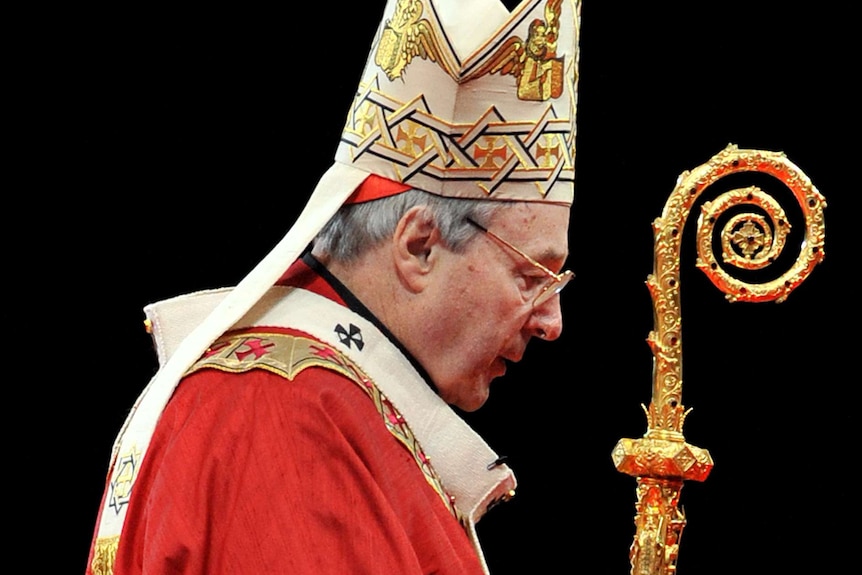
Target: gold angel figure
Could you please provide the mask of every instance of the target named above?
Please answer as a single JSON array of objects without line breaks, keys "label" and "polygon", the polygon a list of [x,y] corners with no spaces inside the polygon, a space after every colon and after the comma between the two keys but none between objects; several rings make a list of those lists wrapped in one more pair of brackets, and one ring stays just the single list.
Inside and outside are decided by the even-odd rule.
[{"label": "gold angel figure", "polygon": [[386,21],[375,56],[375,62],[386,74],[390,81],[400,77],[409,63],[417,56],[435,62],[439,61],[440,50],[430,24],[426,19],[421,19],[423,8],[421,0],[398,0],[392,19]]},{"label": "gold angel figure", "polygon": [[544,11],[545,20],[535,19],[530,23],[526,41],[516,36],[509,37],[486,64],[477,70],[476,77],[491,73],[510,74],[516,77],[518,85],[518,98],[522,100],[541,101],[559,97],[563,90],[564,58],[556,58],[556,51],[562,0],[548,0]]}]

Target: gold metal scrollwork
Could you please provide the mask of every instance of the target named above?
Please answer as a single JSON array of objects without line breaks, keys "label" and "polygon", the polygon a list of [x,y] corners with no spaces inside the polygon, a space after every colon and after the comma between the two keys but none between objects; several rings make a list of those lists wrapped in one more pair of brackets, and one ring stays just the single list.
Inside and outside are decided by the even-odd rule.
[{"label": "gold metal scrollwork", "polygon": [[[797,260],[780,276],[762,283],[752,283],[732,277],[724,268],[731,266],[745,270],[758,270],[774,264],[785,247],[791,223],[775,198],[755,186],[726,191],[713,200],[703,203],[697,223],[697,265],[731,302],[784,301],[824,258],[825,229],[823,211],[827,203],[807,177],[780,152],[740,149],[730,145],[698,168],[681,174],[660,218],[654,221],[654,268],[646,282],[653,301],[655,327],[647,340],[654,356],[651,404],[645,408],[648,429],[641,439],[620,439],[611,454],[616,469],[637,478],[635,523],[636,533],[629,552],[633,575],[675,575],[680,539],[686,520],[678,506],[680,491],[685,480],[705,481],[714,465],[709,451],[687,444],[681,431],[688,412],[682,404],[682,350],[680,302],[680,253],[684,225],[693,207],[706,188],[727,175],[743,172],[758,172],[774,176],[790,190],[800,207],[805,221],[804,239]],[[717,230],[720,240],[722,263],[716,259],[713,240]],[[751,209],[741,213],[730,213],[731,209]]]}]

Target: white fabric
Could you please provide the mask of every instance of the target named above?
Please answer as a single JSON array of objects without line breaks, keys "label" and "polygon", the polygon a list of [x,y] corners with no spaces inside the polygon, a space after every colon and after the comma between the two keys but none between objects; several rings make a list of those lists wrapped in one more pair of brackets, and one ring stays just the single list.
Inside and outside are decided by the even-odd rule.
[{"label": "white fabric", "polygon": [[437,13],[441,23],[452,43],[454,50],[462,62],[474,52],[480,48],[510,17],[510,13],[499,0],[459,0],[455,2],[437,2]]},{"label": "white fabric", "polygon": [[225,298],[232,288],[222,288],[214,290],[206,290],[183,295],[149,305],[144,308],[145,314],[151,325],[151,332],[160,368],[164,366],[172,355],[181,345],[183,341]]}]

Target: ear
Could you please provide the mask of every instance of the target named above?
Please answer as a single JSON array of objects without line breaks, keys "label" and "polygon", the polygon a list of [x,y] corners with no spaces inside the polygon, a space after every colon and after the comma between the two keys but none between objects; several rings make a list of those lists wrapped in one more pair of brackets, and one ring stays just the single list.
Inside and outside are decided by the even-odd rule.
[{"label": "ear", "polygon": [[395,266],[402,281],[415,293],[422,291],[428,282],[429,275],[437,261],[439,252],[442,245],[440,232],[435,223],[430,210],[424,206],[416,206],[407,211],[398,222],[393,237],[393,255]]}]

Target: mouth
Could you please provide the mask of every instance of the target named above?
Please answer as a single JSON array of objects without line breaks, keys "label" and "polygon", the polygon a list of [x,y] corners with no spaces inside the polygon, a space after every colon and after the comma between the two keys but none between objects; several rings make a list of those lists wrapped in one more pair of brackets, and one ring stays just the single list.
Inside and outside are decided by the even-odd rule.
[{"label": "mouth", "polygon": [[491,378],[493,379],[505,375],[507,368],[507,362],[510,361],[503,357],[497,357],[491,366]]},{"label": "mouth", "polygon": [[522,351],[517,351],[506,354],[500,357],[505,361],[511,363],[519,363],[522,359],[524,355],[524,350],[520,350]]},{"label": "mouth", "polygon": [[491,379],[503,376],[507,371],[509,364],[514,364],[520,362],[524,354],[524,350],[510,350],[503,353],[495,358],[491,365]]}]

